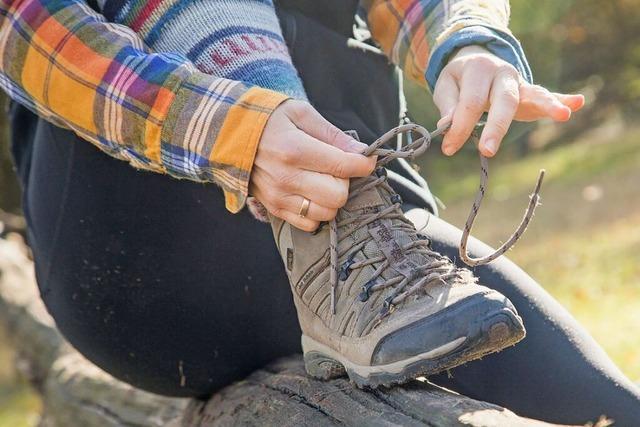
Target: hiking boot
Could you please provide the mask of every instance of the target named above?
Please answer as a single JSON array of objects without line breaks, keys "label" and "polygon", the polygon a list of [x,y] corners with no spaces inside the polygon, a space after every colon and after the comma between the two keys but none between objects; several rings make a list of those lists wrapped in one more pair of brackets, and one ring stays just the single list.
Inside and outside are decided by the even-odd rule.
[{"label": "hiking boot", "polygon": [[419,234],[401,210],[402,201],[388,183],[386,169],[379,167],[370,177],[351,179],[349,200],[339,211],[335,220],[312,233],[302,231],[277,218],[271,217],[272,230],[289,278],[302,332],[302,344],[306,370],[311,376],[327,380],[346,374],[359,387],[391,386],[418,377],[437,373],[513,345],[524,337],[525,331],[521,319],[508,299],[500,293],[480,285],[469,270],[456,267],[448,258],[432,250],[428,239]]}]

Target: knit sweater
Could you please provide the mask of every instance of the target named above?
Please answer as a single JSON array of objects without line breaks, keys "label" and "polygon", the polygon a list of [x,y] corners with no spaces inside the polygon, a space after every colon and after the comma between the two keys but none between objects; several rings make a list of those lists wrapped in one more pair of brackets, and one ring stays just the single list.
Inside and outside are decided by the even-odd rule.
[{"label": "knit sweater", "polygon": [[141,35],[147,45],[158,52],[177,52],[183,54],[203,72],[274,90],[299,99],[306,99],[303,87],[289,55],[272,2],[268,0],[218,0],[214,1],[184,0],[107,0],[103,3],[103,13],[108,20],[126,25]]},{"label": "knit sweater", "polygon": [[[304,91],[284,44],[272,0],[98,0],[110,22],[90,9],[84,0],[0,0],[0,85],[11,97],[53,123],[70,129],[111,156],[127,161],[135,167],[201,182],[215,183],[224,190],[227,209],[238,212],[246,202],[251,169],[263,130],[274,109],[290,96],[305,99]],[[512,63],[528,81],[531,76],[520,46],[508,30],[509,0],[361,0],[362,14],[367,17],[372,35],[392,61],[400,66],[408,77],[433,89],[440,71],[455,50],[466,45],[479,44]]]},{"label": "knit sweater", "polygon": [[[150,47],[157,51],[182,53],[204,72],[278,91],[300,99],[305,99],[304,90],[289,56],[281,31],[272,0],[99,0],[107,19],[129,26],[139,34]],[[481,44],[515,66],[527,80],[531,80],[531,73],[519,43],[508,30],[509,10],[508,0],[496,0],[488,2],[483,0],[361,0],[360,5],[361,12],[368,20],[372,35],[393,62],[401,67],[409,77],[421,85],[433,89],[438,76],[453,51],[466,45]]]}]

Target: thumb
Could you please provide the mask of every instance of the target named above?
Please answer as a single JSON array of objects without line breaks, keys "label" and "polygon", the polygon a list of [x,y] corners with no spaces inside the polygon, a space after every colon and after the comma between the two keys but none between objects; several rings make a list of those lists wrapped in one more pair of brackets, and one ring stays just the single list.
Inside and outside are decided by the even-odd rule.
[{"label": "thumb", "polygon": [[438,122],[438,126],[442,125],[445,121],[449,121],[453,118],[453,114],[457,106],[459,98],[459,89],[456,81],[450,73],[443,72],[438,79],[434,91],[433,99],[441,114],[441,118]]},{"label": "thumb", "polygon": [[345,152],[360,153],[367,147],[367,145],[354,139],[332,124],[328,121],[314,108],[309,104],[305,102],[300,102],[297,111],[290,117],[294,123],[300,130],[317,139],[327,144],[340,149]]}]

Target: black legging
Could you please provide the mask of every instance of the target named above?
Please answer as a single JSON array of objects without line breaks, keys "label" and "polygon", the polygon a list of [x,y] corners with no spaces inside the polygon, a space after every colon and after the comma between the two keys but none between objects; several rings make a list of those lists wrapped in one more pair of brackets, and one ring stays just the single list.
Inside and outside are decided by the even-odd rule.
[{"label": "black legging", "polygon": [[[13,119],[14,146],[24,189],[24,205],[42,298],[64,336],[89,359],[114,376],[149,391],[174,396],[205,396],[242,377],[273,359],[300,351],[300,333],[288,284],[268,226],[253,220],[246,211],[234,216],[225,211],[221,192],[212,186],[176,180],[156,174],[136,171],[125,163],[112,159],[65,130],[20,114]],[[604,414],[616,419],[619,426],[635,426],[640,422],[640,393],[577,322],[546,291],[509,260],[503,258],[476,271],[483,283],[504,293],[514,303],[525,322],[529,335],[517,346],[453,370],[451,379],[446,374],[432,378],[435,382],[475,398],[500,404],[522,415],[553,422],[582,424]],[[438,250],[454,258],[460,231],[433,216],[426,230]],[[482,245],[474,240],[471,251],[483,250]],[[181,387],[181,373],[187,381]]]}]

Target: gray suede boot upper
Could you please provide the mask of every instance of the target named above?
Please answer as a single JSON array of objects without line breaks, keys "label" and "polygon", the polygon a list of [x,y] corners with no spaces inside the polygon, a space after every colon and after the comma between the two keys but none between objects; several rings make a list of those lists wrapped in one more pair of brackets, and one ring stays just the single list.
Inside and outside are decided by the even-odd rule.
[{"label": "gray suede boot upper", "polygon": [[[331,244],[331,227],[327,223],[314,233],[302,231],[277,218],[271,218],[273,233],[290,281],[303,335],[302,341],[307,371],[316,377],[329,378],[346,373],[358,386],[392,385],[422,375],[436,373],[514,344],[524,337],[524,327],[512,304],[500,293],[480,285],[469,270],[458,268],[447,258],[431,249],[428,239],[418,233],[401,209],[402,201],[387,182],[386,170],[380,166],[372,176],[351,180],[349,201],[339,210],[334,227],[335,252]],[[334,255],[335,269],[331,265],[332,250]]]}]

